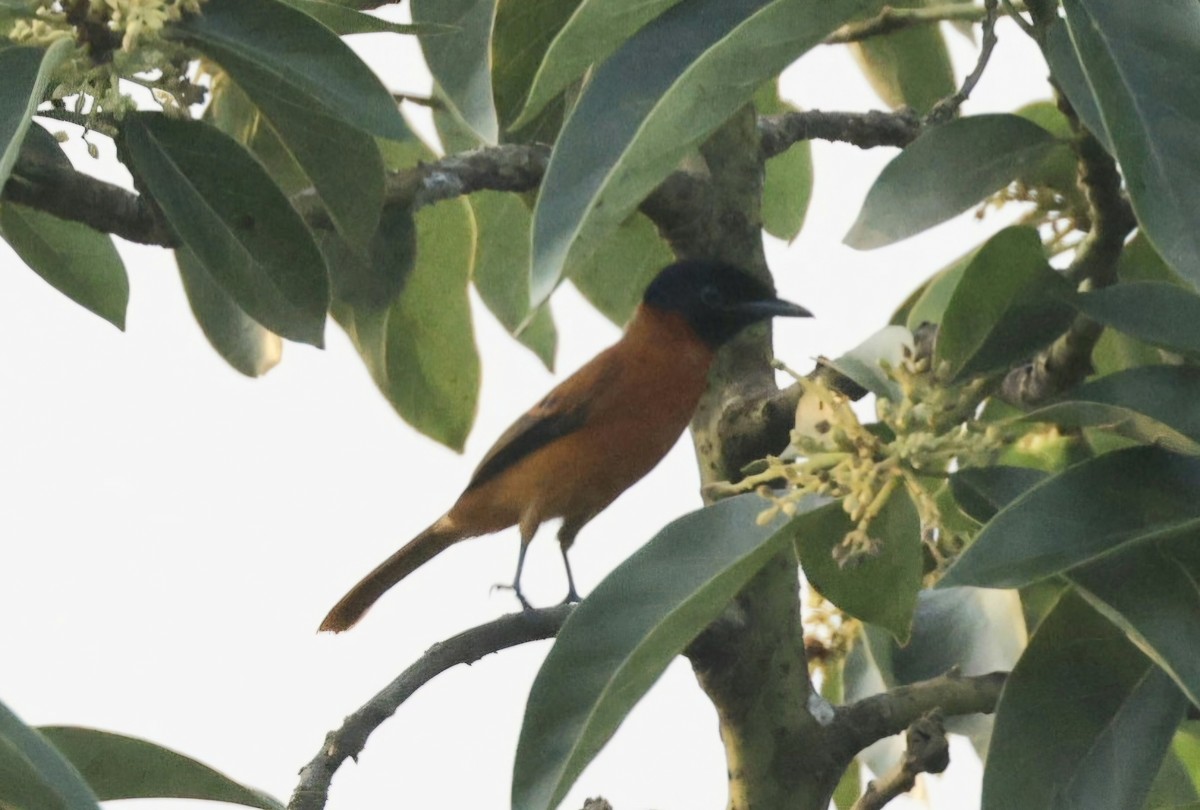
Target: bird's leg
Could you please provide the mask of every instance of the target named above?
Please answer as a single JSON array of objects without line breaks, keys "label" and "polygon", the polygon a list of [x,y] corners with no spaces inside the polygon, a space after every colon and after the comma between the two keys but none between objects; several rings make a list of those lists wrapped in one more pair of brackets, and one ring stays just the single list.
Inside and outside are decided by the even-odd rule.
[{"label": "bird's leg", "polygon": [[567,519],[561,526],[558,535],[563,562],[568,582],[568,593],[561,604],[580,603],[581,599],[577,591],[573,577],[568,555],[569,550],[572,545],[579,530],[586,521],[574,521]]},{"label": "bird's leg", "polygon": [[521,590],[520,583],[528,547],[536,532],[540,521],[534,513],[527,512],[522,518],[519,524],[520,536],[520,545],[517,568],[512,585],[497,584],[494,588],[512,590],[526,611],[533,610],[532,604],[526,599]]}]

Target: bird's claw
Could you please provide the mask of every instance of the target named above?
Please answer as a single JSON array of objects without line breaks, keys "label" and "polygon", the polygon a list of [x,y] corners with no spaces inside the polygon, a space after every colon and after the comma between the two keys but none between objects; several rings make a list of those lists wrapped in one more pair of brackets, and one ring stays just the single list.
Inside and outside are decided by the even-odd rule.
[{"label": "bird's claw", "polygon": [[536,608],[528,601],[519,588],[512,584],[504,583],[495,583],[491,589],[493,592],[499,590],[512,591],[521,604],[524,611],[532,611]]}]

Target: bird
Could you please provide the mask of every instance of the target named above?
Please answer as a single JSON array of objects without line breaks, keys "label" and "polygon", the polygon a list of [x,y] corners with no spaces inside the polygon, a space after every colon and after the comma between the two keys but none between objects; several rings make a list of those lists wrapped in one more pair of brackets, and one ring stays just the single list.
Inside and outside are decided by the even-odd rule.
[{"label": "bird", "polygon": [[440,552],[463,540],[518,526],[521,542],[516,573],[511,588],[525,609],[532,607],[519,588],[527,547],[542,522],[562,518],[558,536],[568,582],[567,602],[579,600],[567,554],[581,528],[657,465],[687,427],[707,385],[708,374],[718,349],[746,328],[776,316],[812,317],[806,308],[778,298],[770,285],[736,266],[715,260],[691,259],[669,264],[652,279],[620,339],[554,388],[505,431],[480,462],[458,500],[442,516],[362,579],[333,607],[320,625],[320,631],[342,632],[352,627],[385,592]]}]

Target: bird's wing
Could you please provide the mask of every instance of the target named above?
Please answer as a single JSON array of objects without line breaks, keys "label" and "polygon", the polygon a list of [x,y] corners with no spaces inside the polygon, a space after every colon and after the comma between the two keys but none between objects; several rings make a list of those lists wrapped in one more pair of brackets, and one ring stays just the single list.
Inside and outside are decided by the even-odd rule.
[{"label": "bird's wing", "polygon": [[522,416],[502,434],[477,467],[466,489],[470,491],[492,479],[532,453],[562,437],[573,433],[585,424],[598,396],[602,396],[616,368],[605,359],[606,352],[590,362],[554,389]]}]

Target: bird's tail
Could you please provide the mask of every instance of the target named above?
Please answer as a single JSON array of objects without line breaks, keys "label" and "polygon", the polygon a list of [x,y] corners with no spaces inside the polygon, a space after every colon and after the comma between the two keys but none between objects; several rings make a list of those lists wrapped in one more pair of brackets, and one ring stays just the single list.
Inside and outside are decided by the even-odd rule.
[{"label": "bird's tail", "polygon": [[468,535],[447,517],[443,517],[419,534],[361,580],[334,606],[321,623],[319,631],[343,632],[356,624],[373,604],[389,589],[424,563]]}]

